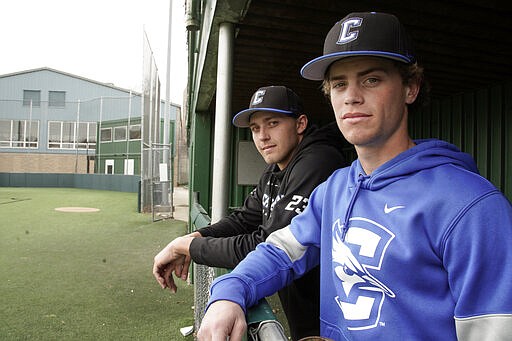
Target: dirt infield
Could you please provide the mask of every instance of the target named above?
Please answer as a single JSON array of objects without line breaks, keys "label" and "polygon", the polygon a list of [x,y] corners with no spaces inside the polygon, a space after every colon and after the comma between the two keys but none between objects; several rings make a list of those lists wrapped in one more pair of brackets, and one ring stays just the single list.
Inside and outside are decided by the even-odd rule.
[{"label": "dirt infield", "polygon": [[57,210],[55,211],[66,212],[82,213],[97,212],[101,210],[97,208],[81,207],[59,207],[54,209]]}]

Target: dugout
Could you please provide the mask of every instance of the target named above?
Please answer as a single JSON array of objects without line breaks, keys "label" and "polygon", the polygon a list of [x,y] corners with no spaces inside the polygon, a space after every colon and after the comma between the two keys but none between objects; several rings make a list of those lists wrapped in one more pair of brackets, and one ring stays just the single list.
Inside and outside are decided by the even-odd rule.
[{"label": "dugout", "polygon": [[[234,0],[202,1],[186,0],[189,59],[188,84],[185,107],[189,140],[190,170],[189,178],[190,198],[194,198],[215,221],[227,213],[230,207],[238,207],[253,187],[248,179],[238,182],[245,162],[239,162],[241,154],[257,164],[258,155],[244,149],[244,142],[250,142],[251,136],[247,129],[234,128],[231,123],[233,115],[246,107],[253,92],[261,86],[283,84],[293,89],[304,99],[306,111],[314,122],[321,124],[333,120],[331,108],[319,90],[320,83],[302,79],[298,72],[304,63],[321,54],[325,35],[335,22],[350,12],[363,11],[380,11],[396,14],[414,39],[419,61],[425,68],[425,74],[431,86],[431,105],[410,116],[412,138],[435,137],[449,141],[474,157],[482,175],[492,182],[512,201],[512,27],[510,23],[512,4],[501,1],[485,1],[462,0],[455,2],[438,1],[406,2],[393,0],[339,1],[320,0],[252,1]],[[254,166],[241,175],[255,176]]]}]

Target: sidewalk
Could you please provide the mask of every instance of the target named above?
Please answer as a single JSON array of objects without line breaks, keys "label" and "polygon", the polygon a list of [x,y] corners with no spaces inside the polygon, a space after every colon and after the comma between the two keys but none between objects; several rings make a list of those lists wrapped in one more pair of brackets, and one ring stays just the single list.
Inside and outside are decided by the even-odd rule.
[{"label": "sidewalk", "polygon": [[179,187],[174,187],[173,191],[173,203],[174,207],[173,218],[177,220],[182,220],[188,223],[189,205],[189,191],[188,187],[177,186]]}]

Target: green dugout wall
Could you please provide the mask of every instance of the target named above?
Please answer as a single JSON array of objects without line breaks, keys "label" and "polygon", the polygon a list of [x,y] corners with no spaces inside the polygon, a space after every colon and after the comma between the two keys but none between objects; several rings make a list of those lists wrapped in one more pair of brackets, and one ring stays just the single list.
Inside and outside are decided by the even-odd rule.
[{"label": "green dugout wall", "polygon": [[512,82],[470,92],[463,93],[442,99],[433,99],[429,107],[411,116],[410,123],[411,135],[415,138],[423,138],[434,137],[449,141],[474,157],[477,163],[481,175],[488,179],[506,195],[512,201]]},{"label": "green dugout wall", "polygon": [[[211,214],[211,208],[212,204],[211,199],[213,155],[213,139],[214,115],[195,115],[193,119],[190,149],[190,181],[191,191],[200,205],[207,210],[209,215]],[[230,182],[229,207],[237,207],[241,205],[244,199],[250,192],[254,186],[241,186],[237,185],[236,168],[236,147],[239,141],[247,140],[251,139],[248,129],[238,129],[233,127],[231,131],[230,166]]]},{"label": "green dugout wall", "polygon": [[[191,142],[189,147],[190,155],[190,184],[192,194],[200,205],[207,210],[210,216],[212,203],[211,200],[213,153],[214,115],[198,114],[192,117],[191,132]],[[239,207],[247,195],[252,190],[253,186],[238,186],[236,176],[236,147],[239,141],[251,139],[248,129],[238,129],[233,127],[231,131],[230,170],[230,180],[229,207]]]}]

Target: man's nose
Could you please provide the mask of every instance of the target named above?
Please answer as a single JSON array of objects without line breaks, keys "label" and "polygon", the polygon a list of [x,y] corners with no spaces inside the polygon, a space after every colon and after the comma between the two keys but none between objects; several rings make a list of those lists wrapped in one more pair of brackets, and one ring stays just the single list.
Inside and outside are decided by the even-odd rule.
[{"label": "man's nose", "polygon": [[359,86],[354,84],[355,85],[348,85],[344,93],[345,98],[344,99],[344,103],[348,105],[361,103],[363,102],[363,98],[361,90]]},{"label": "man's nose", "polygon": [[263,128],[260,128],[257,134],[257,138],[260,140],[265,140],[269,138],[268,130],[266,128],[262,127]]}]

